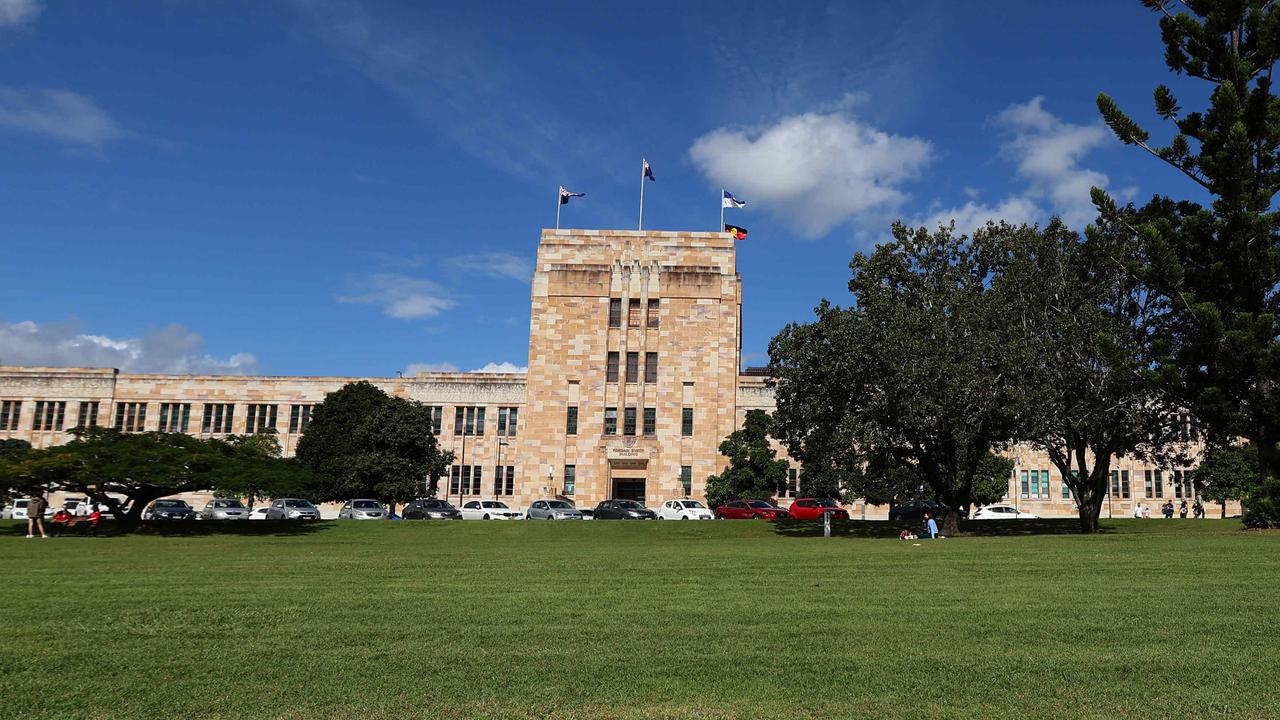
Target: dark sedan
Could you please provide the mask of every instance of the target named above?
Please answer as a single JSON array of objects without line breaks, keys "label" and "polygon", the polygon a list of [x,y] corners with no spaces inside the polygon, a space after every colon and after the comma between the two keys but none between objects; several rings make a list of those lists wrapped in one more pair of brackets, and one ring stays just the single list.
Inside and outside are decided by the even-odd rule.
[{"label": "dark sedan", "polygon": [[600,520],[613,519],[656,519],[656,513],[652,510],[633,500],[607,500],[598,504],[594,512],[594,519]]},{"label": "dark sedan", "polygon": [[421,498],[412,501],[406,505],[401,513],[402,520],[425,520],[436,519],[461,520],[462,516],[459,510],[446,501],[435,498]]},{"label": "dark sedan", "polygon": [[889,521],[898,521],[922,522],[925,512],[929,513],[935,518],[941,519],[946,513],[946,508],[936,501],[930,500],[913,500],[896,505],[889,511]]},{"label": "dark sedan", "polygon": [[143,520],[188,520],[195,519],[196,513],[193,507],[181,500],[163,499],[156,501],[144,511]]}]

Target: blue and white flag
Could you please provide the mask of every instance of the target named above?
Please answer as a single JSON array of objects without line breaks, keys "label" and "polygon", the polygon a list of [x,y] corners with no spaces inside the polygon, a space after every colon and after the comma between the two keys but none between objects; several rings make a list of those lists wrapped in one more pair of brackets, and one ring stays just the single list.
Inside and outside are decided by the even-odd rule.
[{"label": "blue and white flag", "polygon": [[722,208],[740,208],[745,207],[747,203],[744,201],[739,200],[726,190],[723,191]]}]

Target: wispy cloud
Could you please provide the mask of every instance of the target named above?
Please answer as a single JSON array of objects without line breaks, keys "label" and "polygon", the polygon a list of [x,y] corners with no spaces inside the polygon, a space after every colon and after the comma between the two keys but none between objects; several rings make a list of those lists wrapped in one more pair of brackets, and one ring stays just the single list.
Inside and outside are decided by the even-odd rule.
[{"label": "wispy cloud", "polygon": [[987,204],[971,200],[958,207],[949,208],[933,207],[926,214],[907,220],[908,224],[916,227],[923,226],[931,230],[954,221],[956,232],[971,235],[977,229],[984,226],[990,221],[998,222],[1003,220],[1012,224],[1037,223],[1044,215],[1043,210],[1027,197],[1014,196],[994,205]]},{"label": "wispy cloud", "polygon": [[95,148],[122,136],[123,132],[113,119],[86,96],[66,90],[54,89],[22,89],[0,86],[0,126]]},{"label": "wispy cloud", "polygon": [[533,271],[533,262],[527,257],[505,252],[483,252],[451,257],[446,259],[443,264],[445,269],[458,272],[508,278],[523,282],[530,282]]},{"label": "wispy cloud", "polygon": [[752,130],[719,128],[695,140],[688,154],[702,173],[712,182],[740,191],[740,196],[781,217],[797,232],[808,237],[819,237],[837,226],[861,216],[878,219],[897,210],[909,196],[902,187],[933,160],[933,147],[923,139],[896,135],[881,131],[841,112],[803,114],[787,117],[768,127]]},{"label": "wispy cloud", "polygon": [[0,28],[19,26],[31,21],[42,11],[42,4],[36,0],[0,0]]},{"label": "wispy cloud", "polygon": [[527,366],[519,366],[510,362],[504,362],[498,363],[490,362],[482,367],[469,371],[473,373],[527,373]]},{"label": "wispy cloud", "polygon": [[444,288],[432,281],[394,273],[380,273],[364,277],[352,283],[354,287],[353,294],[338,297],[339,302],[379,305],[387,316],[399,319],[409,319],[435,316],[455,305]]},{"label": "wispy cloud", "polygon": [[259,361],[250,353],[236,353],[224,359],[203,352],[203,338],[177,323],[150,332],[138,338],[115,338],[104,335],[81,333],[76,323],[40,324],[30,321],[11,323],[0,321],[0,364],[13,365],[66,367],[114,367],[123,371],[194,374],[257,374]]}]

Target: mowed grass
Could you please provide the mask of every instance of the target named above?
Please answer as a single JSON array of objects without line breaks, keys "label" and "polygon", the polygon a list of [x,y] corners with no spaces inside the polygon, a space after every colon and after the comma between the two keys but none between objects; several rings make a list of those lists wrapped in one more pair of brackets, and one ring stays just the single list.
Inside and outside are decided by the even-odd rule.
[{"label": "mowed grass", "polygon": [[806,528],[781,530],[764,522],[475,522],[321,523],[295,532],[256,523],[211,534],[209,525],[188,535],[25,540],[16,524],[0,526],[0,606],[5,638],[0,644],[0,717],[43,718],[738,718],[758,717],[941,718],[1274,718],[1280,715],[1280,535],[1242,532],[1237,521],[1106,521],[1107,533],[1088,537],[1063,532],[1070,524],[1037,526],[1056,534],[962,537],[918,544],[863,536],[884,525],[851,523],[829,540]]}]

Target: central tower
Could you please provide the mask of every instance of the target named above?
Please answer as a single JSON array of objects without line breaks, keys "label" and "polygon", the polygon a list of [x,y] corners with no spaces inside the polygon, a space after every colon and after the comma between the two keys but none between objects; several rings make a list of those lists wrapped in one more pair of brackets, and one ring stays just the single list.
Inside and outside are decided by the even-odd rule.
[{"label": "central tower", "polygon": [[530,339],[524,424],[521,435],[521,501],[563,493],[584,508],[612,497],[637,499],[651,506],[673,497],[701,496],[705,478],[723,465],[717,449],[721,440],[734,429],[740,346],[741,292],[733,238],[722,233],[581,230],[543,230],[532,285]]}]

